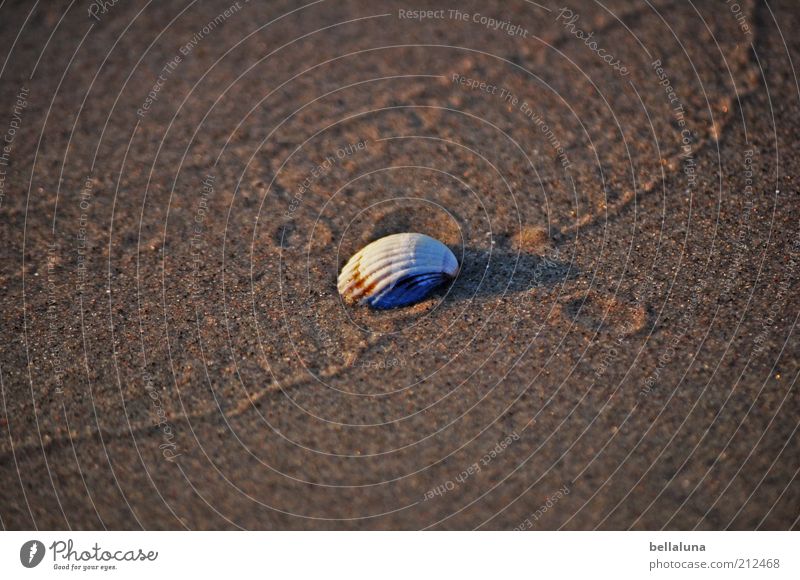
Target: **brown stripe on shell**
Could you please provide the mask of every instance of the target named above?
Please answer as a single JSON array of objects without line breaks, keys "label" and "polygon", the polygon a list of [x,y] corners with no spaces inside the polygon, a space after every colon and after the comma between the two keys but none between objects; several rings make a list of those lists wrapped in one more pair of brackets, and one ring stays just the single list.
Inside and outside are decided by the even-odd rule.
[{"label": "brown stripe on shell", "polygon": [[378,284],[378,280],[373,281],[367,285],[367,278],[362,276],[360,269],[361,263],[361,259],[359,258],[353,269],[349,279],[352,283],[348,291],[344,297],[346,302],[350,304],[357,302],[363,295],[369,295]]}]

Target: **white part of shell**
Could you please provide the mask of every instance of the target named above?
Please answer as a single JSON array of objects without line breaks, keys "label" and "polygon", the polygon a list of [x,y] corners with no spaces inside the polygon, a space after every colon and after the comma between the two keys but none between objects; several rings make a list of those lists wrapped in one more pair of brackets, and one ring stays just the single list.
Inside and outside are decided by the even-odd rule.
[{"label": "white part of shell", "polygon": [[407,305],[421,300],[437,286],[456,276],[459,266],[456,257],[446,245],[427,235],[416,233],[402,233],[384,237],[369,244],[352,256],[342,269],[338,279],[338,291],[348,304],[367,304],[376,308],[389,308]]}]

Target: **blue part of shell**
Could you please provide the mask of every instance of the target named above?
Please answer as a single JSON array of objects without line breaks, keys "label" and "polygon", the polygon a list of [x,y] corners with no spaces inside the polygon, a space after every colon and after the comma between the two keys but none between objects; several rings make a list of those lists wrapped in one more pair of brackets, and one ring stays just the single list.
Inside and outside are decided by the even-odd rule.
[{"label": "blue part of shell", "polygon": [[438,271],[424,274],[406,277],[397,282],[394,286],[367,300],[368,305],[377,309],[386,309],[404,306],[420,301],[450,277]]}]

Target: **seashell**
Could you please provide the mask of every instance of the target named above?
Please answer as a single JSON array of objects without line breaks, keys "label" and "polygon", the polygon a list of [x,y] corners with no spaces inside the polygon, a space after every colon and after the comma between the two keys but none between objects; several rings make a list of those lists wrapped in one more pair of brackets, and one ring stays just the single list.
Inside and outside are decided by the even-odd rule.
[{"label": "seashell", "polygon": [[402,233],[388,236],[372,242],[351,257],[342,270],[338,278],[338,292],[348,304],[366,304],[379,310],[409,305],[422,300],[434,289],[457,275],[459,267],[456,257],[446,245],[427,235],[416,233]]}]

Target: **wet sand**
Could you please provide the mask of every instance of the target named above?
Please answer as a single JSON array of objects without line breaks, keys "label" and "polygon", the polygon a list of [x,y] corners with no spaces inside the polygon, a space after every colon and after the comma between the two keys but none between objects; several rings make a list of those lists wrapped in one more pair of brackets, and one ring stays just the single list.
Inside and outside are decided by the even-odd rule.
[{"label": "wet sand", "polygon": [[[406,5],[390,2],[250,3],[223,1],[182,6],[121,1],[113,6],[11,3],[0,6],[0,136],[3,342],[0,346],[0,522],[5,529],[797,529],[800,524],[798,353],[800,246],[797,139],[800,130],[798,8],[794,2],[577,2],[568,6],[524,1]],[[387,311],[347,307],[336,294],[336,273],[354,252],[378,237],[404,231],[427,233],[449,245],[462,265],[457,281],[415,306]]]}]

